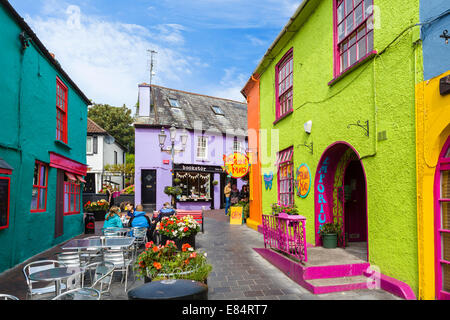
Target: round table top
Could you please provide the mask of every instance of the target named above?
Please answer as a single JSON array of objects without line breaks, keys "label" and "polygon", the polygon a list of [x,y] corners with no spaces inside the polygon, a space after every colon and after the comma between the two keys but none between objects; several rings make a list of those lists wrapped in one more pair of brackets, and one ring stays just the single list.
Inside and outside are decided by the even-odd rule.
[{"label": "round table top", "polygon": [[128,298],[132,300],[164,300],[187,299],[200,299],[207,294],[208,288],[206,284],[192,280],[176,279],[178,280],[170,280],[154,281],[147,283],[128,292]]},{"label": "round table top", "polygon": [[52,268],[39,271],[32,273],[28,276],[30,280],[35,281],[53,281],[62,279],[67,278],[77,273],[82,273],[83,269],[79,267],[54,267],[56,268]]}]

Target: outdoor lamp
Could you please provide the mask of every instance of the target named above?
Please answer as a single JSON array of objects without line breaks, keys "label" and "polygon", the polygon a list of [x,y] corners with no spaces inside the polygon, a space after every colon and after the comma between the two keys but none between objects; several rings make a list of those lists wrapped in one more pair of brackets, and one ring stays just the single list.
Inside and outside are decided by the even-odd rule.
[{"label": "outdoor lamp", "polygon": [[184,133],[180,136],[181,140],[181,141],[183,148],[185,147],[187,142],[188,136],[188,135]]},{"label": "outdoor lamp", "polygon": [[312,121],[311,120],[307,121],[304,125],[304,128],[305,132],[309,134],[311,133],[312,125]]},{"label": "outdoor lamp", "polygon": [[176,136],[176,130],[175,126],[172,125],[170,129],[170,137],[172,144],[175,140]]},{"label": "outdoor lamp", "polygon": [[161,148],[163,147],[167,136],[165,133],[164,128],[163,126],[159,135],[158,134],[159,139],[159,143]]}]

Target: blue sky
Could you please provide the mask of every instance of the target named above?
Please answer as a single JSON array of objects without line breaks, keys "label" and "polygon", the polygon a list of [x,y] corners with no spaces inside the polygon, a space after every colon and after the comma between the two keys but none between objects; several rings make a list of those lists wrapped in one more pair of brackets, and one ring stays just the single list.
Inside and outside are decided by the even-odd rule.
[{"label": "blue sky", "polygon": [[117,106],[125,104],[132,108],[137,100],[137,87],[139,83],[149,82],[149,58],[147,50],[151,49],[157,51],[153,83],[171,88],[241,101],[244,100],[240,92],[263,55],[300,4],[300,0],[128,0],[11,0],[9,1],[32,28],[50,52],[54,53],[63,67],[86,95],[97,103],[105,103]]}]

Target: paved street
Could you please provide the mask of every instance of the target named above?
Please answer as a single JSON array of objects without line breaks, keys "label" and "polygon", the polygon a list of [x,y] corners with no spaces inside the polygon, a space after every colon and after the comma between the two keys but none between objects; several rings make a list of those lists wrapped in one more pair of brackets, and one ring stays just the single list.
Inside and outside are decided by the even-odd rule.
[{"label": "paved street", "polygon": [[[390,300],[398,298],[382,290],[361,290],[320,295],[314,295],[294,282],[254,251],[253,248],[260,248],[264,246],[262,235],[244,225],[240,226],[230,225],[222,210],[205,212],[205,233],[199,233],[196,238],[196,245],[198,249],[207,252],[208,261],[213,265],[213,271],[208,279],[209,300],[303,300],[332,299],[340,300],[344,299],[355,300]],[[23,264],[0,275],[0,293],[6,293],[14,295],[25,300],[26,290],[25,280],[22,272]],[[118,273],[113,284],[111,297],[105,296],[104,300],[126,300],[127,296],[123,286],[120,282],[120,274]],[[34,257],[30,261],[55,258],[55,253],[61,251],[59,246]],[[128,287],[130,289],[142,285],[143,281],[130,277]],[[96,228],[97,233],[101,228],[102,223],[97,221]]]}]

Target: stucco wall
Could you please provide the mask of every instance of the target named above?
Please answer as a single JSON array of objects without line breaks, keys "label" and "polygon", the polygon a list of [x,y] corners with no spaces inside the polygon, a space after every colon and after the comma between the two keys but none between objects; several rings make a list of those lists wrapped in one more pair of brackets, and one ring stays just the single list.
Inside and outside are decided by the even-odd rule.
[{"label": "stucco wall", "polygon": [[[413,29],[409,29],[392,45],[380,55],[359,66],[332,86],[327,85],[333,78],[333,14],[331,1],[322,1],[303,26],[276,56],[260,78],[261,120],[261,129],[267,132],[267,146],[271,144],[271,129],[279,129],[279,146],[273,153],[294,145],[294,168],[305,162],[311,169],[314,182],[318,162],[325,149],[336,141],[344,141],[353,146],[361,157],[367,179],[368,207],[369,263],[380,267],[382,273],[405,282],[417,293],[418,288],[417,273],[417,238],[415,194],[414,91],[416,77],[418,49],[412,43]],[[408,27],[419,20],[418,1],[397,1],[379,0],[374,3],[380,10],[382,26],[374,31],[374,49],[381,52],[400,34]],[[274,71],[276,63],[293,46],[294,68],[294,79],[293,114],[273,126],[275,115]],[[315,243],[314,226],[314,192],[313,187],[307,199],[296,197],[295,201],[301,212],[307,219],[307,242]],[[275,172],[272,191],[262,188],[262,207],[264,213],[269,213],[271,204],[277,201],[276,169],[272,166],[263,164],[263,172]],[[353,126],[348,129],[348,124],[355,124],[358,120],[362,122],[369,121],[370,136],[366,137],[363,129]],[[303,124],[309,120],[313,122],[311,136],[304,133]],[[377,141],[377,134],[381,131],[387,131],[387,141]],[[311,142],[315,145],[313,154],[302,144]],[[267,151],[261,150],[262,155]]]}]

